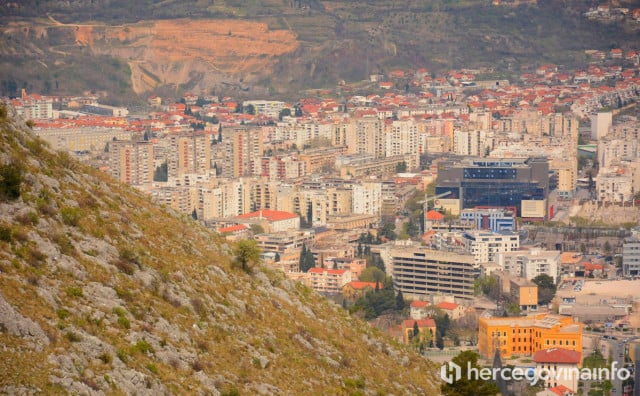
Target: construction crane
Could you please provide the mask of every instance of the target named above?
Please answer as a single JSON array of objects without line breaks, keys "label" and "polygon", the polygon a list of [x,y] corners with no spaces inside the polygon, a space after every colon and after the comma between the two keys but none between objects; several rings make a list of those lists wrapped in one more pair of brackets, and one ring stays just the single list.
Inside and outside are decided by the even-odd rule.
[{"label": "construction crane", "polygon": [[416,202],[418,203],[422,203],[424,204],[424,208],[423,208],[425,216],[428,211],[428,203],[434,200],[445,197],[451,194],[451,191],[448,191],[443,193],[430,197],[429,198],[427,193],[425,193],[425,199],[421,201]]}]

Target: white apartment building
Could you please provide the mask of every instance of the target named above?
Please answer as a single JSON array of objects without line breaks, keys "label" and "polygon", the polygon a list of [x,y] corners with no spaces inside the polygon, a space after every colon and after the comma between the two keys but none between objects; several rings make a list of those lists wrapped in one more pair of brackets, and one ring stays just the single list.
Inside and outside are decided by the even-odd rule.
[{"label": "white apartment building", "polygon": [[318,267],[309,269],[310,280],[312,289],[318,292],[329,293],[342,293],[342,287],[351,281],[351,272],[347,270],[319,268]]},{"label": "white apartment building", "polygon": [[385,132],[386,157],[391,157],[396,156],[407,155],[412,159],[407,165],[408,169],[413,169],[419,165],[419,136],[417,124],[412,120],[404,120],[402,121],[394,121],[390,124],[386,125]]},{"label": "white apartment building", "polygon": [[483,231],[469,231],[462,234],[462,240],[466,251],[473,255],[475,263],[486,263],[495,261],[497,253],[502,252],[508,252],[513,251],[519,248],[519,234],[507,231],[498,233]]},{"label": "white apartment building", "polygon": [[455,130],[454,133],[453,150],[455,154],[462,155],[484,157],[486,151],[490,151],[494,148],[493,133],[494,132],[482,130]]},{"label": "white apartment building", "polygon": [[544,274],[551,276],[557,284],[560,276],[560,251],[543,250],[539,248],[532,248],[524,251],[499,252],[496,256],[496,260],[502,271],[509,273],[514,276],[521,277],[531,280],[539,275]]},{"label": "white apartment building", "polygon": [[355,184],[352,188],[353,193],[352,206],[352,214],[363,214],[378,215],[381,213],[382,205],[382,188],[381,183],[373,182],[366,182],[359,184]]},{"label": "white apartment building", "polygon": [[623,203],[631,200],[633,196],[633,175],[630,171],[623,168],[615,169],[610,168],[608,169],[601,169],[597,177],[596,186],[598,201],[610,203]]}]

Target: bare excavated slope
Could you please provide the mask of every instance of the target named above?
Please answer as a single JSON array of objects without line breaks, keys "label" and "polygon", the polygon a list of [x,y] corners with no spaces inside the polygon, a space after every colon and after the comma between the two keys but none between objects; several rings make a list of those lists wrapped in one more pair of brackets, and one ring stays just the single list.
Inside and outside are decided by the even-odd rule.
[{"label": "bare excavated slope", "polygon": [[[350,317],[346,312],[300,284],[289,281],[281,273],[260,268],[250,275],[230,265],[229,244],[190,220],[150,203],[147,197],[97,171],[78,164],[64,154],[54,154],[21,125],[0,113],[0,393],[91,394],[389,394],[436,395],[438,382],[432,364],[399,345],[394,345],[365,323]],[[18,196],[14,195],[15,171],[23,174]]]}]

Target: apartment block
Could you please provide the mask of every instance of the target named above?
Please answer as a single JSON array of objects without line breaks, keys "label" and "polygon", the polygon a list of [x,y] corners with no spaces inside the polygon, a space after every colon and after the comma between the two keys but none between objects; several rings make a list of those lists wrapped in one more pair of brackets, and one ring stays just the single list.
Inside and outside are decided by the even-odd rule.
[{"label": "apartment block", "polygon": [[222,168],[222,176],[231,178],[236,177],[259,175],[261,174],[261,159],[263,155],[263,146],[262,129],[258,127],[246,126],[240,127],[224,127],[222,131],[222,144],[216,145],[216,155],[215,157],[216,165]]},{"label": "apartment block", "polygon": [[495,233],[484,231],[469,231],[462,234],[462,241],[466,251],[473,255],[476,264],[494,262],[498,253],[503,252],[509,252],[519,249],[519,234],[507,231]]},{"label": "apartment block", "polygon": [[351,281],[351,272],[348,270],[332,269],[320,268],[316,267],[309,270],[311,286],[315,291],[325,293],[341,293],[343,287]]},{"label": "apartment block", "polygon": [[479,273],[479,268],[475,263],[473,256],[459,253],[425,248],[416,243],[405,241],[399,241],[382,245],[380,252],[388,274],[393,277],[394,286],[397,290],[401,290],[405,298],[416,300],[425,300],[429,295],[438,294],[452,295],[458,298],[469,299],[473,298],[473,284]]},{"label": "apartment block", "polygon": [[36,135],[46,141],[54,150],[67,151],[103,151],[110,148],[111,143],[114,139],[119,140],[132,140],[133,133],[117,127],[112,128],[95,126],[95,127],[88,126],[86,127],[79,127],[67,128],[63,127],[47,128],[36,127],[34,131]]},{"label": "apartment block", "polygon": [[543,274],[548,275],[557,283],[560,277],[561,263],[560,265],[561,252],[553,250],[543,250],[539,248],[532,248],[528,250],[521,250],[506,252],[501,252],[496,255],[496,261],[502,270],[513,276],[520,277],[531,280],[538,276]]},{"label": "apartment block", "polygon": [[212,169],[211,162],[212,157],[211,150],[211,142],[212,136],[200,133],[189,133],[169,136],[169,144],[167,156],[168,175],[172,177],[179,177],[185,174],[201,174],[208,175]]},{"label": "apartment block", "polygon": [[623,275],[626,276],[636,276],[640,275],[640,240],[633,238],[629,238],[624,241],[623,245],[622,258],[623,259],[622,263]]},{"label": "apartment block", "polygon": [[154,165],[153,152],[153,145],[149,142],[144,141],[140,142],[124,141],[112,141],[110,144],[110,172],[113,177],[122,182],[131,185],[147,185],[153,182]]},{"label": "apartment block", "polygon": [[517,303],[521,310],[525,311],[534,310],[537,308],[538,300],[538,288],[536,284],[524,278],[516,278],[510,280],[510,291],[512,299]]}]

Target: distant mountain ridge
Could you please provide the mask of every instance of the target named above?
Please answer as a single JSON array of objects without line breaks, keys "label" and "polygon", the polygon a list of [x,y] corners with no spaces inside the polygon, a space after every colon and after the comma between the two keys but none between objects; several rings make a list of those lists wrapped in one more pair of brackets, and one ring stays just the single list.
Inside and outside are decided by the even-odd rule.
[{"label": "distant mountain ridge", "polygon": [[237,394],[411,394],[436,395],[439,383],[433,364],[401,346],[392,344],[372,327],[349,316],[347,312],[306,287],[286,279],[283,273],[259,267],[251,275],[231,265],[231,245],[189,219],[150,203],[148,197],[76,162],[65,154],[53,153],[2,106],[0,110],[0,333],[0,393],[5,394]]},{"label": "distant mountain ridge", "polygon": [[[293,93],[311,87],[334,87],[340,80],[355,81],[366,79],[369,74],[393,69],[426,67],[433,72],[463,67],[492,69],[497,73],[517,75],[533,65],[548,62],[569,66],[583,65],[588,61],[583,50],[631,47],[640,41],[640,28],[632,24],[604,23],[589,20],[582,15],[595,3],[585,0],[502,2],[498,5],[488,0],[440,0],[425,2],[413,0],[341,1],[279,0],[233,1],[142,1],[131,4],[122,0],[104,2],[79,0],[66,2],[29,0],[17,3],[0,0],[3,24],[0,68],[5,76],[0,89],[6,94],[14,87],[26,86],[30,91],[58,93],[90,89],[108,91],[114,101],[133,92],[145,95],[152,92],[180,93],[189,90],[199,93],[221,92],[256,97]],[[633,8],[633,1],[620,1],[619,5]]]}]

